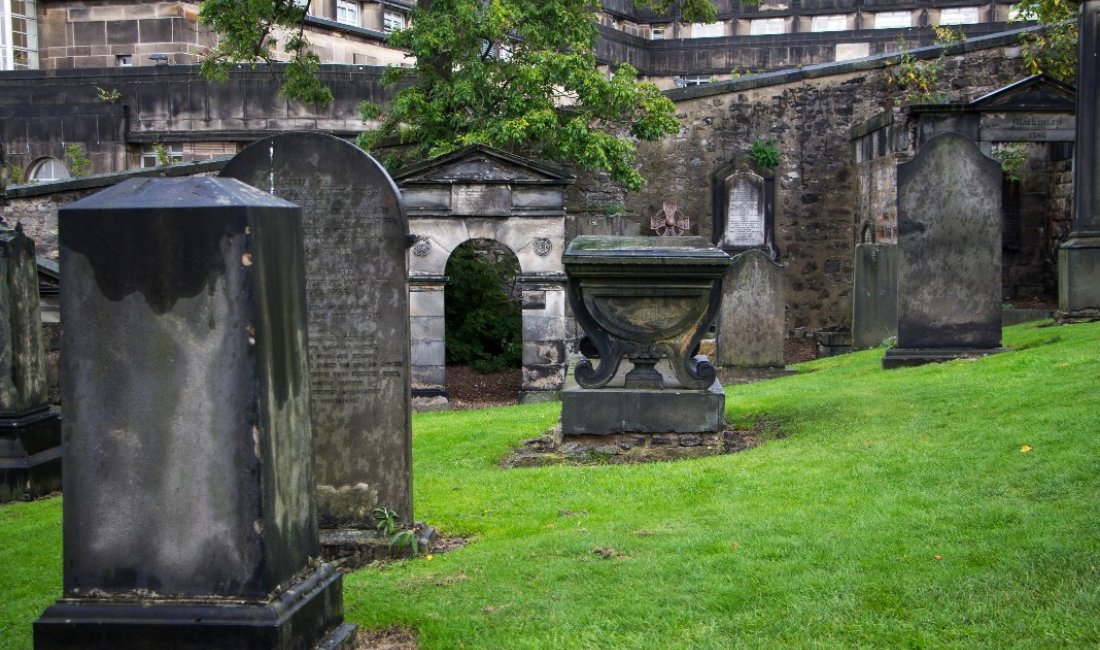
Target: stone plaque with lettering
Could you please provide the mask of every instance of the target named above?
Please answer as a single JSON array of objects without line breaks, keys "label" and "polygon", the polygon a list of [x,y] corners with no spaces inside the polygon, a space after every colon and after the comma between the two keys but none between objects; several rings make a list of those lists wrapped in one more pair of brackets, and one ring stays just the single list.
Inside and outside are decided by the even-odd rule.
[{"label": "stone plaque with lettering", "polygon": [[237,178],[301,206],[305,250],[312,419],[315,444],[319,520],[322,528],[374,528],[371,510],[379,506],[395,510],[403,520],[412,521],[409,344],[409,321],[406,260],[408,225],[399,192],[389,175],[372,157],[348,142],[323,134],[291,133],[270,137],[249,146],[229,162],[221,175]]},{"label": "stone plaque with lettering", "polygon": [[1075,118],[1073,114],[1063,113],[1028,112],[1013,112],[1009,113],[982,113],[980,120],[982,139],[986,141],[1005,141],[1009,142],[1032,141],[1073,142],[1075,137]]},{"label": "stone plaque with lettering", "polygon": [[763,246],[765,242],[765,206],[764,179],[751,172],[738,172],[726,178],[727,206],[726,223],[721,244],[721,248],[742,248]]}]

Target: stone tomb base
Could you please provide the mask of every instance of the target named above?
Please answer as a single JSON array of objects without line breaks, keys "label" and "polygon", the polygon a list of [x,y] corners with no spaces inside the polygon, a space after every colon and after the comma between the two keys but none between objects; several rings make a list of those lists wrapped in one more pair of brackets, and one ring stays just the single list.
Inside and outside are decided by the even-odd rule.
[{"label": "stone tomb base", "polygon": [[685,389],[677,384],[666,360],[656,366],[664,378],[665,387],[661,389],[624,388],[621,368],[618,377],[605,387],[597,389],[587,389],[578,385],[572,373],[567,371],[565,388],[562,392],[562,433],[565,438],[574,435],[603,435],[623,433],[651,434],[674,433],[692,434],[721,431],[723,427],[725,398],[721,385],[717,380],[706,390]]},{"label": "stone tomb base", "polygon": [[355,646],[355,625],[342,623],[342,575],[331,566],[323,565],[270,601],[224,600],[216,598],[187,602],[177,599],[159,603],[155,600],[128,601],[115,598],[62,599],[48,608],[34,626],[35,650],[68,648],[150,650],[170,648],[174,650],[306,648],[310,640],[320,638],[326,629],[332,631],[312,648],[316,650],[352,650]]},{"label": "stone tomb base", "polygon": [[1003,348],[936,348],[920,349],[892,348],[887,351],[882,361],[882,369],[892,369],[902,367],[916,366],[959,359],[974,359],[1003,351]]},{"label": "stone tomb base", "polygon": [[1075,238],[1063,245],[1059,251],[1058,264],[1059,288],[1059,308],[1055,318],[1062,323],[1090,321],[1100,319],[1100,237],[1093,238]]},{"label": "stone tomb base", "polygon": [[0,417],[0,503],[16,500],[31,499],[61,490],[62,470],[61,421],[58,412],[52,409],[43,410],[20,417]]}]

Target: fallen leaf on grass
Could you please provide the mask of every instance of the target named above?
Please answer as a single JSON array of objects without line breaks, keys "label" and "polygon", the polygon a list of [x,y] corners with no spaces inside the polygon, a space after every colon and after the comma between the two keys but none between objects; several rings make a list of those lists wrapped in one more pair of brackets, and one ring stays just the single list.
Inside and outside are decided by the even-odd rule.
[{"label": "fallen leaf on grass", "polygon": [[1029,446],[1031,445],[1026,445],[1021,446],[1020,451],[1020,452],[1025,453],[1032,451],[1033,447]]},{"label": "fallen leaf on grass", "polygon": [[941,555],[936,555],[932,558],[936,561],[941,561],[943,560],[943,556]]}]

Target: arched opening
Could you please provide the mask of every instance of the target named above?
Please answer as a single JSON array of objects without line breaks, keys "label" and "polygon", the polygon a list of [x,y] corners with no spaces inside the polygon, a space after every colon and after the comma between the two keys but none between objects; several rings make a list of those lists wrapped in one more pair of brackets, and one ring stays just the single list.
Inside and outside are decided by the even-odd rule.
[{"label": "arched opening", "polygon": [[521,317],[521,293],[515,279],[521,270],[517,256],[503,244],[490,239],[471,239],[455,248],[448,259],[445,272],[448,279],[444,294],[445,340],[447,371],[447,390],[453,406],[460,407],[465,404],[511,404],[518,400],[522,382],[522,361],[523,339]]},{"label": "arched opening", "polygon": [[49,182],[69,179],[71,175],[68,169],[62,161],[52,157],[48,157],[36,161],[32,166],[28,175],[28,180],[39,182]]}]

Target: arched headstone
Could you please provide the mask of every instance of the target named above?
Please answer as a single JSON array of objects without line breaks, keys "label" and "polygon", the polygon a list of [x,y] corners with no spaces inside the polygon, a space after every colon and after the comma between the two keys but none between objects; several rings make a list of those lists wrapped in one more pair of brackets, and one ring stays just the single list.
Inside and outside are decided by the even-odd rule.
[{"label": "arched headstone", "polygon": [[374,528],[371,510],[378,507],[392,509],[406,522],[412,521],[409,329],[406,259],[408,228],[401,196],[387,172],[371,157],[356,146],[332,136],[310,133],[289,133],[263,139],[247,147],[228,163],[221,175],[236,178],[301,206],[305,250],[312,420],[317,474],[318,516],[321,529]]}]

